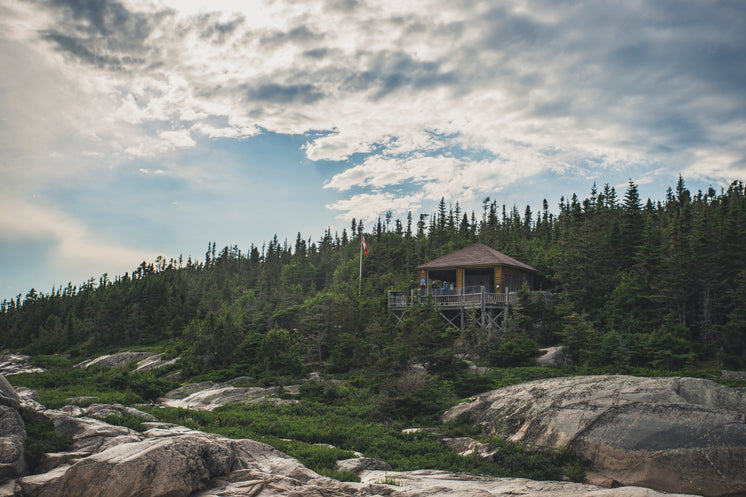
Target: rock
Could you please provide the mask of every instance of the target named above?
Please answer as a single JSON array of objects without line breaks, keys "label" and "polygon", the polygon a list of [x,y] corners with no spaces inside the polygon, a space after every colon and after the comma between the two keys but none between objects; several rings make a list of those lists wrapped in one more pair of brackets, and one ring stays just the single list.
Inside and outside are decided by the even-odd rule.
[{"label": "rock", "polygon": [[18,409],[20,406],[20,399],[14,388],[7,380],[4,376],[0,375],[0,405],[11,407],[14,409]]},{"label": "rock", "polygon": [[180,400],[201,391],[213,388],[219,384],[208,381],[207,380],[206,382],[194,383],[185,385],[170,391],[164,395],[164,398],[178,400]]},{"label": "rock", "polygon": [[87,416],[102,420],[109,416],[116,415],[128,415],[147,421],[158,421],[155,417],[149,414],[130,407],[126,407],[120,404],[104,404],[94,403],[82,411]]},{"label": "rock", "polygon": [[[357,484],[361,491],[361,495],[383,495],[393,497],[432,497],[436,496],[453,497],[487,497],[510,496],[533,497],[683,497],[684,494],[666,494],[639,487],[628,487],[608,489],[586,484],[552,481],[538,481],[516,478],[502,478],[428,470],[393,473],[380,471],[363,472],[360,476],[363,483]],[[386,485],[387,481],[394,485]]]},{"label": "rock", "polygon": [[95,453],[117,445],[141,441],[145,437],[134,430],[124,427],[111,425],[96,419],[84,417],[72,417],[59,412],[51,414],[57,432],[70,434],[73,439],[72,451],[79,452]]},{"label": "rock", "polygon": [[21,400],[4,376],[0,375],[0,483],[24,474],[26,470],[26,465],[24,456],[26,436],[25,426],[19,411]]},{"label": "rock", "polygon": [[488,445],[468,437],[456,437],[452,438],[446,437],[439,439],[453,450],[463,456],[472,456],[475,452],[478,456],[483,458],[492,457],[496,452],[495,450],[491,450]]},{"label": "rock", "polygon": [[16,483],[15,480],[9,480],[3,483],[0,483],[0,497],[17,497],[15,490]]},{"label": "rock", "polygon": [[79,406],[71,405],[67,405],[60,408],[60,412],[73,417],[78,417],[83,415],[83,411],[82,410]]},{"label": "rock", "polygon": [[72,405],[76,405],[89,404],[100,399],[96,396],[76,396],[78,397],[73,397],[66,399],[66,403]]},{"label": "rock", "polygon": [[30,356],[19,354],[6,353],[0,355],[0,375],[7,376],[24,373],[37,373],[44,372],[44,369],[32,365],[30,361]]},{"label": "rock", "polygon": [[[629,488],[609,490],[591,486],[564,482],[534,482],[529,480],[497,478],[433,471],[419,471],[393,474],[384,462],[363,458],[361,467],[369,468],[381,466],[380,470],[363,469],[361,475],[362,483],[345,483],[319,476],[296,460],[267,445],[249,440],[235,440],[194,431],[169,423],[147,422],[146,438],[116,445],[101,443],[99,452],[89,455],[90,451],[47,455],[43,463],[48,471],[42,474],[21,477],[0,489],[0,495],[35,497],[265,497],[293,495],[299,497],[375,497],[428,497],[441,495],[451,497],[490,497],[500,495],[521,495],[531,497],[607,496],[654,497],[662,495],[647,489]],[[73,431],[79,443],[81,433],[91,430],[88,422],[101,423],[87,418],[70,418],[60,413],[52,412],[61,428],[76,426]],[[122,437],[117,426],[108,433],[115,438]],[[108,431],[100,427],[95,431],[100,434]]]},{"label": "rock", "polygon": [[167,360],[162,360],[163,354],[155,354],[147,357],[139,361],[136,366],[132,373],[137,372],[142,372],[171,365],[176,363],[179,358],[174,358]]},{"label": "rock", "polygon": [[87,360],[75,365],[75,367],[82,369],[86,369],[92,366],[99,367],[105,369],[112,369],[118,367],[125,366],[134,361],[139,361],[154,354],[147,352],[137,352],[131,351],[129,352],[123,352],[115,354],[101,356],[93,359]]},{"label": "rock", "polygon": [[476,423],[483,425],[487,432],[526,446],[549,449],[567,445],[581,456],[588,458],[601,476],[629,485],[637,485],[670,492],[687,492],[715,496],[746,493],[746,397],[743,393],[707,380],[691,378],[640,378],[624,376],[591,376],[540,380],[503,388],[480,395],[472,402],[460,404],[444,414],[444,422],[466,413]]},{"label": "rock", "polygon": [[211,479],[243,470],[242,480],[270,482],[278,475],[294,480],[299,485],[319,476],[295,460],[264,444],[248,440],[233,440],[218,436],[195,432],[165,439],[159,438],[115,446],[81,460],[68,467],[62,466],[54,471],[54,476],[40,483],[31,478],[21,478],[20,485],[26,497],[88,496],[127,497],[186,497],[196,491],[206,488]]},{"label": "rock", "polygon": [[336,471],[346,471],[358,474],[364,471],[380,470],[383,471],[391,471],[391,465],[384,461],[378,459],[363,457],[355,458],[337,461],[336,466]]},{"label": "rock", "polygon": [[158,399],[159,403],[168,407],[196,409],[209,411],[228,403],[255,403],[268,402],[276,405],[298,403],[295,399],[282,399],[278,396],[283,392],[292,395],[297,395],[299,391],[298,386],[276,387],[263,388],[259,387],[246,387],[234,386],[229,383],[216,384],[210,381],[196,384],[187,385],[171,391]]},{"label": "rock", "polygon": [[148,438],[159,438],[168,437],[185,434],[186,433],[194,433],[195,431],[179,425],[161,422],[143,422],[143,425],[147,428],[143,434]]},{"label": "rock", "polygon": [[569,354],[564,346],[557,347],[551,347],[540,349],[541,355],[535,359],[536,365],[547,367],[561,367],[572,363]]},{"label": "rock", "polygon": [[419,428],[407,428],[402,430],[402,433],[406,434],[421,433],[428,433],[436,435],[440,433],[442,429],[436,428],[421,428],[417,427]]},{"label": "rock", "polygon": [[20,405],[22,407],[38,411],[42,411],[46,408],[39,402],[40,398],[38,393],[34,390],[24,387],[16,387],[15,391],[19,399]]},{"label": "rock", "polygon": [[68,466],[91,454],[88,452],[60,452],[58,453],[50,453],[44,454],[36,470],[36,472],[40,474],[49,472],[61,466]]},{"label": "rock", "polygon": [[[24,477],[17,480],[16,484],[16,488],[20,490],[20,495],[27,497],[36,497],[40,495],[48,488],[52,487],[60,481],[65,475],[70,466],[60,466],[48,472]],[[64,494],[58,494],[61,496]]]},{"label": "rock", "polygon": [[721,373],[721,377],[724,378],[744,380],[746,380],[746,371],[734,371],[722,370]]}]

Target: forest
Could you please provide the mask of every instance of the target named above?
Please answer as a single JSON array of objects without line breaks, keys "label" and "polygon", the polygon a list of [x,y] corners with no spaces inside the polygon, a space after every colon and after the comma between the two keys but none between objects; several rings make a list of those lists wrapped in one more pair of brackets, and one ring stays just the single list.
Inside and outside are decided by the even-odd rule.
[{"label": "forest", "polygon": [[[313,370],[342,375],[364,372],[372,377],[403,373],[415,365],[423,365],[429,374],[449,377],[462,368],[464,357],[489,366],[530,366],[540,347],[566,345],[577,368],[618,374],[645,367],[651,370],[742,369],[746,368],[746,194],[742,181],[733,182],[727,189],[690,192],[681,177],[675,187],[666,189],[664,201],[641,200],[637,186],[631,180],[622,195],[608,185],[593,188],[584,200],[573,194],[551,209],[546,200],[538,211],[506,206],[486,197],[479,212],[466,212],[442,198],[436,211],[394,219],[390,212],[369,226],[355,219],[339,234],[327,229],[318,241],[299,234],[293,243],[276,239],[242,250],[236,246],[218,247],[210,241],[203,260],[161,258],[113,278],[106,274],[44,293],[33,289],[0,305],[0,347],[35,355],[63,353],[74,359],[126,348],[157,347],[171,357],[180,357],[178,367],[187,378],[212,374],[226,378],[246,373],[258,378],[300,377]],[[405,290],[416,277],[416,267],[423,263],[479,241],[538,269],[537,288],[520,290],[520,304],[511,308],[504,330],[481,329],[473,320],[462,330],[448,328],[431,305],[416,306],[398,326],[387,312],[387,290]],[[360,254],[360,237],[364,234],[369,254]],[[362,281],[357,279],[362,255]],[[531,298],[539,290],[545,298]]]}]

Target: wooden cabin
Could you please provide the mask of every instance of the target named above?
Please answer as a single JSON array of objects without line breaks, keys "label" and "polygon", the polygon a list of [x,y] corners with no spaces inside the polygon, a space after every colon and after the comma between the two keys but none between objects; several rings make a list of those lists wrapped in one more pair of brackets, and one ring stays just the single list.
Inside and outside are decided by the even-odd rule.
[{"label": "wooden cabin", "polygon": [[478,243],[419,266],[419,287],[406,292],[389,291],[388,300],[389,311],[401,322],[408,307],[417,302],[421,303],[431,298],[437,306],[442,317],[452,326],[463,329],[465,322],[465,310],[470,309],[474,310],[482,326],[492,325],[500,328],[508,306],[516,300],[516,292],[525,285],[532,289],[537,270],[532,267],[483,244]]},{"label": "wooden cabin", "polygon": [[[425,286],[429,293],[440,294],[447,288],[449,292],[462,293],[478,293],[483,286],[487,293],[494,293],[505,294],[511,292],[517,292],[524,284],[532,288],[536,269],[483,244],[478,243],[418,266],[420,286]],[[434,293],[433,288],[442,290]]]}]

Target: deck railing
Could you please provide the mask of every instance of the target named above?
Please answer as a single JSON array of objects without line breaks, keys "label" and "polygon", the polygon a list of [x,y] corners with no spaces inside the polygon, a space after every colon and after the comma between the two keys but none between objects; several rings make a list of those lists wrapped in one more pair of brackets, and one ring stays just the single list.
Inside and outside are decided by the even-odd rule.
[{"label": "deck railing", "polygon": [[518,296],[514,293],[493,293],[484,291],[484,287],[478,287],[477,291],[473,288],[449,290],[445,289],[436,289],[426,294],[421,294],[419,290],[408,291],[388,291],[388,305],[390,309],[403,309],[416,303],[423,304],[431,300],[440,307],[478,307],[483,305],[496,306],[504,306],[518,302]]}]

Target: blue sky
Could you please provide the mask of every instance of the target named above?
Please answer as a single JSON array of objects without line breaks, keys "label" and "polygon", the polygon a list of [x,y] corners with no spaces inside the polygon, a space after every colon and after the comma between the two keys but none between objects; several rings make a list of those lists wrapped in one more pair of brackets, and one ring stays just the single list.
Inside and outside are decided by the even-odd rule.
[{"label": "blue sky", "polygon": [[544,198],[555,207],[561,195],[587,197],[594,182],[618,187],[621,196],[629,178],[638,184],[644,198],[662,199],[681,173],[690,189],[721,188],[746,174],[746,2],[735,1],[427,0],[420,2],[345,0],[270,1],[188,0],[0,0],[0,233],[0,299],[101,276],[122,274],[158,256],[202,258],[209,241],[246,249],[277,237],[294,241],[298,232],[317,241],[327,227],[340,232],[354,216],[369,225],[389,209],[397,217],[433,211],[439,199],[479,212],[485,196],[512,207],[539,209]]}]

